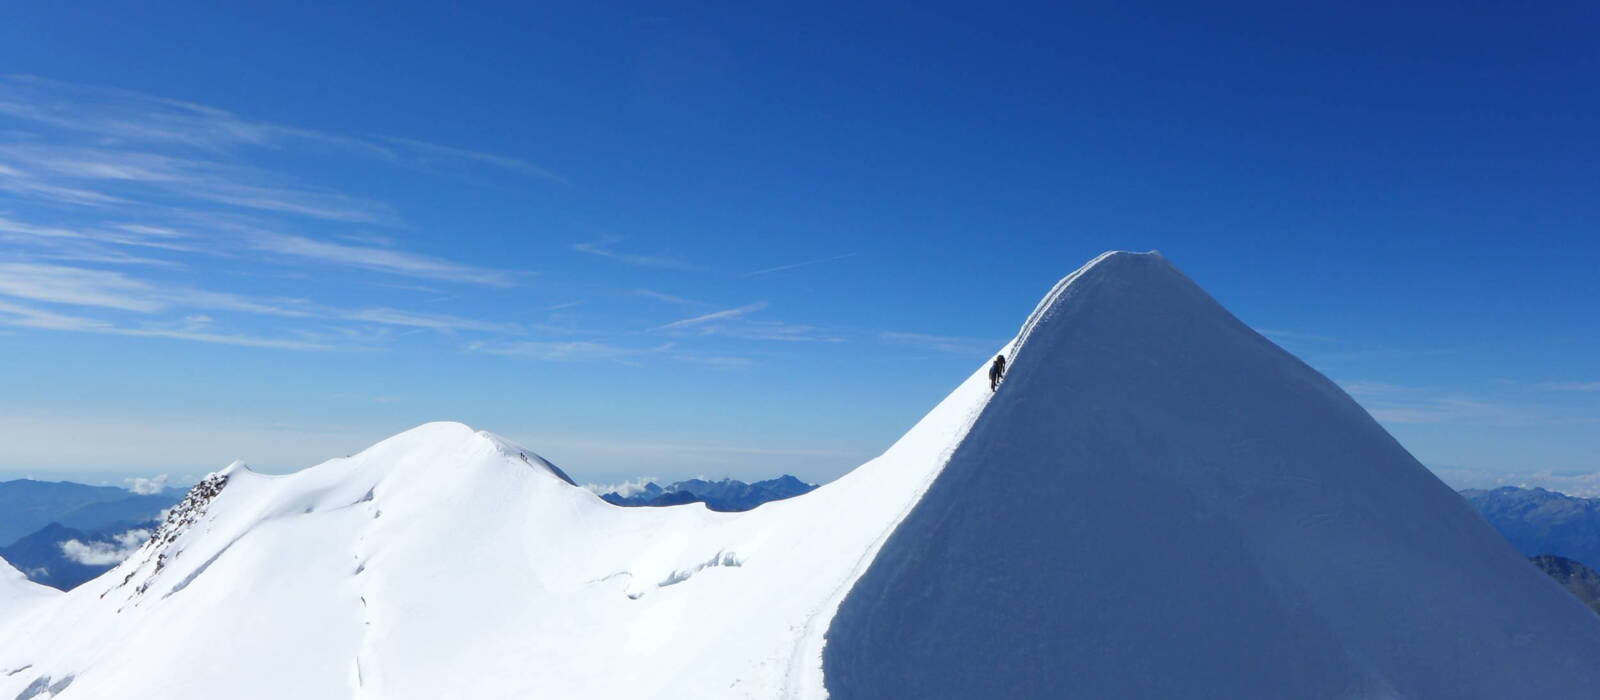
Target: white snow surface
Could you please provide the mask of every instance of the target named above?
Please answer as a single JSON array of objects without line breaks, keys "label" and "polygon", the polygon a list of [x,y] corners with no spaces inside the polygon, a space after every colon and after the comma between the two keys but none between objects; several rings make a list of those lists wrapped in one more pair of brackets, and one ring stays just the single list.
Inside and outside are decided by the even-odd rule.
[{"label": "white snow surface", "polygon": [[1031,325],[999,391],[927,491],[841,605],[828,634],[824,669],[833,698],[1600,698],[1600,621],[1533,567],[1334,384],[1240,322],[1160,256],[1118,254],[1081,272]]},{"label": "white snow surface", "polygon": [[0,559],[0,621],[15,614],[15,610],[25,606],[59,594],[56,590],[33,582],[27,579],[25,575],[3,559]]},{"label": "white snow surface", "polygon": [[424,424],[353,455],[285,476],[264,476],[237,464],[225,470],[226,484],[169,543],[149,543],[124,564],[72,591],[0,619],[0,670],[27,666],[26,672],[0,677],[0,699],[22,692],[39,679],[72,678],[61,698],[767,698],[820,696],[820,646],[833,609],[896,522],[915,501],[990,393],[979,371],[883,455],[810,494],[741,513],[713,513],[700,504],[661,508],[617,508],[559,476],[552,466],[525,448],[457,423]]},{"label": "white snow surface", "polygon": [[262,476],[237,463],[204,481],[132,559],[67,594],[52,594],[0,566],[0,698],[771,698],[1116,697],[1347,698],[1591,697],[1600,675],[1600,621],[1521,558],[1334,385],[1236,320],[1157,254],[1107,253],[1055,286],[1010,345],[1012,372],[991,395],[984,364],[883,455],[811,493],[741,513],[715,513],[700,505],[629,509],[609,505],[527,449],[457,423],[427,423],[358,453],[285,476]]}]

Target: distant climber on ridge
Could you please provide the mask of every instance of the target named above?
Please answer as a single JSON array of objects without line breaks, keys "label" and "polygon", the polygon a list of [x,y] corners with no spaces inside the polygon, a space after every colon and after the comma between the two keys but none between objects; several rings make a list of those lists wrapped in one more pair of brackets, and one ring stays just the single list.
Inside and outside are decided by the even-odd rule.
[{"label": "distant climber on ridge", "polygon": [[1006,368],[1006,362],[1005,355],[997,355],[989,370],[989,377],[991,384],[991,391],[995,391],[1005,372]]}]

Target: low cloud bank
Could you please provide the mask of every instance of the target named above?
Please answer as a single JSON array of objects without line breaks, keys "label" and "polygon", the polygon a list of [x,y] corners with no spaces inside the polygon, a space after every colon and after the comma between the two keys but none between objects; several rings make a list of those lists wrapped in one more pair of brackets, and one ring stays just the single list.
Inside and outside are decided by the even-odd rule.
[{"label": "low cloud bank", "polygon": [[169,478],[168,474],[161,474],[151,478],[139,477],[124,479],[128,490],[138,495],[151,495],[159,493],[165,489]]},{"label": "low cloud bank", "polygon": [[151,536],[151,531],[147,529],[132,529],[114,536],[112,542],[84,542],[74,539],[65,541],[60,545],[64,556],[77,563],[89,566],[105,566],[118,564],[126,559],[141,547]]},{"label": "low cloud bank", "polygon": [[602,495],[614,492],[625,498],[644,491],[646,485],[653,482],[660,483],[660,480],[655,477],[641,477],[636,479],[613,484],[603,484],[587,483],[582,487],[598,495]]}]

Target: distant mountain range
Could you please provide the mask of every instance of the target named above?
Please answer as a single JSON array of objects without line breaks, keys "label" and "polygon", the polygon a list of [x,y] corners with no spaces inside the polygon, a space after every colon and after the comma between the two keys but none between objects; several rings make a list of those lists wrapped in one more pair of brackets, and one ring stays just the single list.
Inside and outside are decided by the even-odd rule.
[{"label": "distant mountain range", "polygon": [[69,482],[45,482],[26,479],[0,482],[0,556],[37,583],[67,591],[116,565],[147,539],[163,511],[181,500],[188,489],[167,487],[153,494],[137,494],[119,487],[87,485]]},{"label": "distant mountain range", "polygon": [[110,486],[93,486],[69,482],[50,482],[21,479],[0,482],[0,544],[13,542],[53,522],[79,530],[96,530],[118,522],[136,523],[155,519],[160,511],[180,501],[187,488],[165,488],[154,494],[137,494],[123,488]]},{"label": "distant mountain range", "polygon": [[1548,554],[1575,560],[1589,567],[1600,567],[1600,499],[1579,498],[1539,488],[1502,487],[1490,490],[1468,489],[1460,493],[1468,503],[1523,554],[1530,557]]},{"label": "distant mountain range", "polygon": [[703,502],[710,510],[728,512],[747,511],[767,502],[784,499],[807,493],[818,487],[788,475],[783,475],[778,478],[750,483],[729,479],[713,481],[693,479],[669,483],[664,486],[651,482],[626,492],[612,491],[600,495],[602,499],[619,506],[664,506]]},{"label": "distant mountain range", "polygon": [[76,530],[53,522],[5,547],[0,547],[0,557],[19,569],[32,581],[61,590],[69,590],[97,576],[121,562],[147,540],[159,523],[152,521],[138,524],[119,523],[89,531]]},{"label": "distant mountain range", "polygon": [[1576,497],[1540,488],[1502,487],[1490,490],[1471,489],[1460,492],[1472,507],[1536,566],[1560,583],[1592,609],[1600,614],[1600,574],[1591,567],[1600,565],[1600,499]]}]

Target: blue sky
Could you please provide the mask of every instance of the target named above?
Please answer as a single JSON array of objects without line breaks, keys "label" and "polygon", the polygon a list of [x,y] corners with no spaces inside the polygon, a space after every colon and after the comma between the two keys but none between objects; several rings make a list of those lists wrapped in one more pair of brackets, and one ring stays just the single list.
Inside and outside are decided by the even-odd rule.
[{"label": "blue sky", "polygon": [[1081,8],[900,5],[756,8],[743,4],[470,6],[391,2],[344,9],[288,2],[223,10],[209,3],[35,3],[6,9],[0,25],[0,404],[0,475],[116,480],[131,475],[203,473],[238,457],[272,471],[308,466],[427,420],[456,419],[518,439],[583,478],[795,475],[825,481],[879,452],[1001,343],[1055,280],[1104,249],[1160,249],[1237,314],[1348,388],[1423,461],[1456,483],[1600,470],[1600,331],[1596,331],[1600,140],[1596,140],[1600,15],[1591,3],[1456,7],[1409,4],[1092,4]]}]

